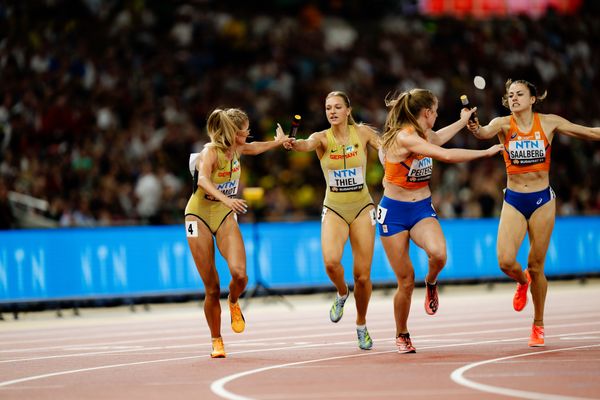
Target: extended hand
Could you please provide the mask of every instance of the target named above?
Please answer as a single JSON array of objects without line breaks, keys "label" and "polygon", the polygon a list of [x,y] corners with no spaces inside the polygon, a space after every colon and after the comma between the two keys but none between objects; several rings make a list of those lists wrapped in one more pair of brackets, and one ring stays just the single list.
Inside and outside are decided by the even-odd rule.
[{"label": "extended hand", "polygon": [[292,149],[294,140],[296,140],[294,138],[290,138],[286,135],[285,134],[282,128],[279,123],[277,123],[276,134],[274,140],[277,142],[282,144],[284,148],[288,150]]},{"label": "extended hand", "polygon": [[279,142],[283,142],[287,137],[284,132],[280,124],[278,123],[277,122],[276,133],[274,140]]},{"label": "extended hand", "polygon": [[247,207],[248,207],[245,200],[241,199],[232,198],[228,198],[228,200],[225,204],[235,212],[235,213],[240,214],[245,214],[247,211]]},{"label": "extended hand", "polygon": [[487,149],[487,151],[489,154],[489,156],[492,156],[496,154],[500,153],[504,150],[504,146],[501,144],[497,144]]},{"label": "extended hand", "polygon": [[464,108],[461,110],[460,119],[468,124],[470,121],[470,119],[471,115],[477,111],[477,107],[474,107],[470,109],[468,108]]}]

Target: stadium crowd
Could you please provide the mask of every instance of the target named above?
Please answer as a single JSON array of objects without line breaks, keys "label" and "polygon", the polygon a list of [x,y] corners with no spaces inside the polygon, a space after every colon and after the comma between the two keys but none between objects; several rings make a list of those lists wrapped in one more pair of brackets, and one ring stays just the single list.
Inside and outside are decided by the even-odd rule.
[{"label": "stadium crowd", "polygon": [[[249,112],[254,140],[272,138],[277,121],[288,128],[293,114],[302,114],[301,138],[325,127],[324,98],[332,90],[344,90],[352,98],[354,118],[381,130],[387,112],[383,99],[396,92],[415,87],[430,88],[440,99],[439,127],[458,119],[461,93],[469,96],[483,123],[509,112],[500,105],[506,78],[526,78],[549,92],[539,111],[558,114],[576,123],[600,126],[600,49],[596,38],[600,37],[598,6],[588,5],[575,17],[549,12],[538,19],[518,15],[484,20],[424,17],[391,1],[374,2],[382,7],[358,7],[355,2],[315,2],[277,1],[226,7],[226,1],[160,1],[46,0],[1,3],[0,13],[0,229],[19,227],[19,221],[10,215],[9,192],[16,192],[49,202],[43,216],[57,226],[100,226],[134,224],[180,224],[191,189],[188,154],[199,151],[207,140],[204,122],[215,107],[239,107]],[[265,220],[315,220],[320,214],[324,189],[322,173],[315,154],[279,151],[245,160],[244,185],[265,187],[265,200],[255,208]],[[435,164],[433,184],[437,188],[432,201],[443,218],[497,217],[506,179],[501,157],[464,164],[453,165]],[[559,134],[553,145],[551,183],[558,196],[557,215],[599,214],[600,208],[600,147],[596,143],[574,140]],[[376,202],[381,196],[382,169],[373,153],[367,178]],[[455,137],[446,147],[484,148],[492,144],[476,140],[466,130]],[[488,85],[483,91],[473,88],[473,76],[485,76]]]}]

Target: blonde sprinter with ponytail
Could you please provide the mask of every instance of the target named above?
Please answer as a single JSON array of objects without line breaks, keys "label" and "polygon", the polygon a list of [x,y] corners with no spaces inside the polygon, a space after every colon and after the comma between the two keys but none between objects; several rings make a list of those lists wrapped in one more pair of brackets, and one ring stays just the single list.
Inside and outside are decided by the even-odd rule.
[{"label": "blonde sprinter with ponytail", "polygon": [[358,345],[362,350],[371,350],[373,343],[366,326],[366,316],[372,289],[370,276],[375,236],[374,204],[366,182],[367,147],[378,150],[380,146],[380,138],[375,130],[363,123],[356,123],[353,118],[349,98],[345,92],[335,91],[327,95],[325,101],[325,114],[331,127],[311,134],[306,140],[299,139],[286,147],[303,152],[315,151],[320,163],[326,183],[326,193],[323,205],[321,229],[322,253],[327,274],[337,289],[337,293],[329,312],[330,320],[335,323],[339,322],[343,315],[344,305],[350,294],[344,275],[344,268],[341,262],[346,241],[350,240],[353,258],[354,296],[356,303],[356,325]]},{"label": "blonde sprinter with ponytail", "polygon": [[429,184],[432,173],[433,159],[449,163],[457,163],[495,155],[502,150],[502,146],[496,145],[486,150],[449,149],[440,147],[452,138],[464,127],[475,109],[462,109],[459,121],[437,131],[432,130],[437,117],[438,101],[431,91],[423,89],[413,89],[385,102],[390,109],[385,123],[380,156],[385,167],[385,175],[383,181],[384,193],[377,210],[378,229],[385,252],[397,278],[398,287],[394,297],[394,311],[396,326],[396,342],[399,353],[412,353],[416,351],[411,342],[407,324],[414,284],[414,271],[409,255],[409,239],[426,252],[429,260],[428,272],[425,278],[426,288],[425,311],[431,316],[438,310],[437,278],[446,262],[446,244],[435,210],[432,205]]},{"label": "blonde sprinter with ponytail", "polygon": [[277,132],[274,141],[245,143],[250,131],[248,115],[243,111],[235,108],[214,110],[208,118],[207,129],[210,141],[200,153],[195,153],[190,156],[190,171],[193,177],[193,193],[189,200],[185,210],[185,224],[188,243],[197,268],[205,287],[204,311],[211,334],[213,350],[210,357],[221,358],[226,356],[220,331],[221,319],[220,294],[220,283],[215,264],[214,239],[221,254],[227,263],[232,277],[229,287],[228,303],[231,315],[231,326],[234,332],[241,333],[246,326],[238,301],[247,284],[245,247],[237,221],[237,214],[246,212],[247,206],[245,201],[235,197],[238,191],[241,172],[240,155],[256,155],[291,141],[283,132]]}]

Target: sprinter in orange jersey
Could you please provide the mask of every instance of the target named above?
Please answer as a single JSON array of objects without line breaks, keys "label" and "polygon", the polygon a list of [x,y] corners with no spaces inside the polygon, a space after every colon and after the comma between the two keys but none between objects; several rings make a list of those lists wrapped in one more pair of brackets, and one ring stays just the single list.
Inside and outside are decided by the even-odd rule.
[{"label": "sprinter in orange jersey", "polygon": [[238,301],[248,282],[246,271],[246,257],[244,245],[237,220],[237,214],[246,212],[247,206],[245,201],[236,197],[238,191],[241,168],[239,159],[241,155],[256,155],[275,148],[292,140],[279,131],[273,141],[245,143],[250,131],[248,115],[238,108],[215,109],[208,118],[207,129],[210,141],[200,153],[193,153],[190,157],[189,167],[193,178],[193,191],[185,210],[185,226],[188,243],[197,269],[204,284],[205,292],[204,311],[212,338],[212,347],[211,358],[226,358],[221,332],[220,282],[215,263],[214,241],[228,265],[231,275],[228,299],[232,330],[238,334],[245,330],[245,320]]},{"label": "sprinter in orange jersey", "polygon": [[[525,80],[510,80],[506,82],[506,92],[502,99],[503,105],[511,111],[511,115],[493,119],[487,126],[480,126],[478,120],[468,123],[468,129],[479,139],[489,139],[497,135],[504,148],[504,156],[507,174],[507,185],[499,224],[497,244],[497,255],[499,264],[502,271],[517,282],[517,288],[513,300],[513,306],[516,311],[523,310],[527,302],[527,292],[530,285],[534,306],[534,316],[530,338],[528,345],[532,347],[544,346],[544,308],[548,284],[544,272],[544,264],[555,220],[555,195],[549,185],[549,172],[552,141],[556,132],[583,139],[600,140],[600,127],[591,128],[575,124],[557,115],[535,113],[532,108],[546,97],[546,92],[538,96],[536,86]],[[531,242],[526,270],[516,261],[517,253],[527,232]]]},{"label": "sprinter in orange jersey", "polygon": [[391,266],[397,278],[398,287],[394,299],[394,312],[396,327],[396,343],[399,353],[412,353],[416,352],[411,340],[407,325],[414,285],[414,269],[409,256],[409,242],[411,238],[417,246],[425,250],[429,260],[428,272],[425,278],[426,294],[424,307],[427,314],[434,315],[438,309],[437,277],[445,265],[447,257],[445,239],[432,204],[429,183],[432,174],[433,160],[457,163],[495,155],[503,149],[499,144],[486,150],[448,149],[440,147],[464,128],[475,109],[461,111],[460,120],[437,131],[432,130],[437,117],[438,101],[431,91],[423,89],[414,89],[403,93],[386,103],[390,109],[388,114],[382,139],[382,151],[380,155],[385,166],[384,194],[377,210],[377,218],[381,240]]},{"label": "sprinter in orange jersey", "polygon": [[327,187],[323,206],[321,236],[322,253],[327,274],[337,289],[337,294],[329,313],[331,322],[337,323],[342,317],[344,304],[349,295],[349,289],[344,278],[344,269],[341,263],[345,243],[350,239],[353,257],[354,293],[357,311],[356,325],[359,349],[368,350],[372,348],[373,343],[366,327],[366,315],[372,289],[370,274],[374,248],[375,224],[374,203],[369,192],[366,181],[367,151],[368,145],[377,151],[380,146],[380,139],[375,130],[364,124],[357,124],[352,117],[349,97],[344,93],[337,90],[328,94],[325,103],[325,112],[331,128],[311,134],[307,140],[297,140],[291,145],[284,145],[297,151],[315,151],[320,161]]}]

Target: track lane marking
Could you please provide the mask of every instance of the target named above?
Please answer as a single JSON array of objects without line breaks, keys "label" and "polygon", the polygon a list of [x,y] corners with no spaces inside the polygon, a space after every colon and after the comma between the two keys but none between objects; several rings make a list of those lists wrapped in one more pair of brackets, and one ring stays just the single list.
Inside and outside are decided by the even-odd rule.
[{"label": "track lane marking", "polygon": [[[302,361],[298,362],[281,364],[245,371],[227,376],[215,381],[210,386],[212,392],[221,397],[230,400],[255,400],[252,398],[239,395],[225,389],[225,385],[236,379],[254,374],[263,372],[274,369],[320,362],[363,356],[367,356],[384,354],[396,352],[396,350],[390,350],[392,351],[373,352],[332,357]],[[466,343],[447,344],[434,346],[428,346],[420,347],[420,349],[429,349],[468,346],[487,344],[512,342],[524,340],[528,338],[513,338],[509,339],[489,340]],[[574,336],[579,333],[570,333],[566,334],[547,336],[548,337]],[[561,397],[553,400],[557,400],[578,399],[574,397],[570,398]],[[583,334],[600,333],[599,330],[594,332],[580,332]],[[543,395],[546,397],[537,397],[534,399],[549,399],[548,395]],[[528,354],[538,354],[536,353],[525,353]]]},{"label": "track lane marking", "polygon": [[509,356],[486,360],[466,365],[453,371],[450,376],[453,381],[458,384],[479,391],[495,394],[526,399],[541,400],[588,400],[589,398],[576,397],[570,396],[555,395],[546,393],[526,391],[501,387],[479,383],[464,377],[465,372],[480,366],[493,363],[512,359],[564,351],[569,351],[595,347],[600,347],[600,343],[595,345],[590,345],[548,350],[525,353]]}]

